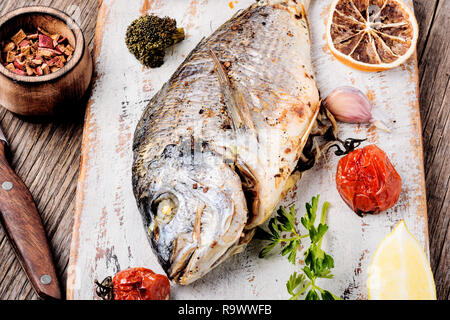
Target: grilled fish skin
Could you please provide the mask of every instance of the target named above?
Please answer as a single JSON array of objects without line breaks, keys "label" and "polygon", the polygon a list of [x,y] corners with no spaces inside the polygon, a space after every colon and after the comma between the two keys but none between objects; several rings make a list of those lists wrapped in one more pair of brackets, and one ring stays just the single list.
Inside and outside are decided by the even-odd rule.
[{"label": "grilled fish skin", "polygon": [[320,108],[319,95],[310,58],[310,40],[306,12],[309,1],[260,1],[234,16],[211,35],[199,43],[170,79],[152,99],[142,115],[135,132],[133,145],[134,159],[132,171],[133,190],[152,247],[169,278],[183,285],[193,282],[234,254],[241,251],[251,239],[257,226],[267,219],[299,175],[294,171]]}]

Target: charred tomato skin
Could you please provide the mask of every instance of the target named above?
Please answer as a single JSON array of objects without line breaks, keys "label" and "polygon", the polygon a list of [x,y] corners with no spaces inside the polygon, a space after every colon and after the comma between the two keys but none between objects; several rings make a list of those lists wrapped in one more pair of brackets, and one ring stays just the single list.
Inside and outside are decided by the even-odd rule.
[{"label": "charred tomato skin", "polygon": [[370,145],[363,148],[357,149],[340,159],[337,169],[336,178],[337,189],[344,202],[356,213],[360,216],[367,214],[377,214],[394,206],[398,200],[401,190],[401,178],[385,153],[385,152],[375,145]]},{"label": "charred tomato skin", "polygon": [[121,271],[114,276],[113,281],[113,286],[114,300],[167,300],[170,295],[170,283],[168,279],[165,275],[157,274],[150,269],[139,267],[141,268],[132,268]]}]

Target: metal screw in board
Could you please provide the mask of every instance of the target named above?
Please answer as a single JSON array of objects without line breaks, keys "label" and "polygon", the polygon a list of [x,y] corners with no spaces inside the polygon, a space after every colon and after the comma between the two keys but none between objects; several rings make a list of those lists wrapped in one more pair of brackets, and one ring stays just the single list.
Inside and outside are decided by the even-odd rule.
[{"label": "metal screw in board", "polygon": [[47,285],[51,283],[52,279],[53,278],[49,275],[45,274],[41,276],[40,280],[42,284]]},{"label": "metal screw in board", "polygon": [[2,188],[3,189],[7,191],[11,190],[13,187],[13,186],[12,182],[8,181],[4,181],[6,182],[3,182],[1,186]]}]

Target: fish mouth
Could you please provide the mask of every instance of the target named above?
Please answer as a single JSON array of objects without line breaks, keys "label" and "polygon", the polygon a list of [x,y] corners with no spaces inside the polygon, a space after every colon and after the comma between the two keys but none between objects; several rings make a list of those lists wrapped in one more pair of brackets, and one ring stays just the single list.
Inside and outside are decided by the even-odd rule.
[{"label": "fish mouth", "polygon": [[176,219],[184,214],[180,211],[185,210],[179,203],[186,203],[185,199],[180,201],[171,193],[163,193],[152,205],[155,211],[154,222],[150,236],[154,246],[170,279],[181,284],[188,284],[201,277],[212,269],[229,248],[238,244],[245,224],[242,213],[238,212],[232,200],[220,194],[214,189],[207,192],[216,193],[219,200],[214,203],[199,201],[193,211],[189,215],[194,219],[182,225],[188,225],[188,228],[179,227],[184,218]]},{"label": "fish mouth", "polygon": [[207,239],[208,235],[201,234],[209,232],[202,229],[202,216],[212,214],[208,212],[206,206],[197,208],[195,215],[194,226],[191,238],[195,239],[190,245],[186,245],[186,238],[182,235],[176,239],[172,252],[170,269],[168,271],[170,278],[183,285],[191,283],[201,277],[215,267],[217,263],[230,247],[237,243],[240,235],[236,232],[230,232],[232,221],[236,214],[235,210],[224,225],[224,229],[221,236]]}]

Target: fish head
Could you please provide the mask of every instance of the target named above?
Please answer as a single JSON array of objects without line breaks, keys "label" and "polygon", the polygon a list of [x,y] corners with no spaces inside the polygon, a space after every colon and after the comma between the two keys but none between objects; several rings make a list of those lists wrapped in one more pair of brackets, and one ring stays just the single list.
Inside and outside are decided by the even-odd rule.
[{"label": "fish head", "polygon": [[[152,247],[169,278],[180,284],[188,284],[203,276],[227,256],[229,250],[233,250],[243,237],[243,230],[247,220],[247,207],[239,176],[222,158],[209,151],[183,151],[178,145],[168,145],[161,156],[153,160],[146,166],[134,169],[140,171],[145,170],[146,179],[138,179],[134,181],[135,193],[139,195],[137,200]],[[135,160],[135,164],[144,162]]]}]

